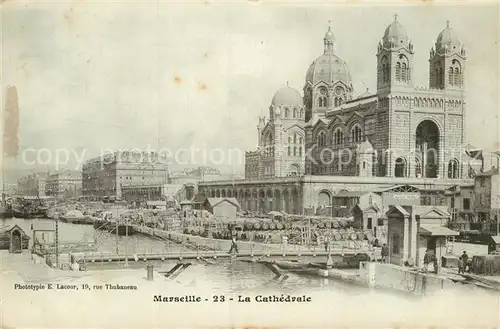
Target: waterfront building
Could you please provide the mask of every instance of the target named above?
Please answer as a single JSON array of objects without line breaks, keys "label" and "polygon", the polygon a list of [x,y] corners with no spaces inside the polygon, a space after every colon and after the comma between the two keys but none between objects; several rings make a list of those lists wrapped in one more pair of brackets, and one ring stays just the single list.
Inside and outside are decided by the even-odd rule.
[{"label": "waterfront building", "polygon": [[39,172],[30,174],[29,174],[18,179],[17,188],[17,193],[22,196],[36,196],[41,197],[46,196],[46,182],[48,177],[48,173],[44,172]]},{"label": "waterfront building", "polygon": [[46,196],[53,196],[61,198],[77,198],[81,196],[82,190],[82,171],[65,170],[61,170],[50,174],[47,178],[46,185]]},{"label": "waterfront building", "polygon": [[352,192],[347,191],[341,192],[333,196],[333,205],[345,205],[345,207],[333,207],[343,209],[350,209],[354,218],[354,222],[357,227],[364,230],[371,230],[374,237],[378,239],[380,243],[387,243],[387,220],[385,213],[394,205],[407,206],[420,205],[421,190],[413,186],[407,185],[396,185],[396,186],[377,188],[369,192],[357,191]]},{"label": "waterfront building", "polygon": [[354,95],[349,67],[335,49],[335,38],[330,28],[324,36],[324,52],[308,68],[305,75],[304,96],[289,86],[281,88],[275,93],[269,108],[269,118],[258,118],[258,150],[246,153],[245,180],[205,181],[198,183],[198,191],[201,197],[235,197],[244,210],[265,213],[275,210],[281,210],[293,214],[312,214],[325,213],[350,215],[358,197],[374,190],[391,188],[397,185],[409,185],[419,191],[421,204],[439,206],[446,205],[445,191],[453,186],[470,185],[478,164],[472,160],[473,153],[464,150],[466,140],[465,129],[466,96],[465,88],[466,50],[448,22],[438,35],[436,43],[429,46],[429,88],[414,86],[413,74],[417,69],[414,65],[415,50],[403,25],[395,18],[386,29],[376,50],[377,63],[374,72],[377,76],[377,90],[373,95],[367,91],[358,96]]},{"label": "waterfront building", "polygon": [[141,202],[150,201],[156,201],[165,200],[164,193],[164,189],[165,184],[158,183],[160,184],[146,185],[126,185],[121,187],[121,200]]},{"label": "waterfront building", "polygon": [[150,191],[151,186],[155,191],[162,185],[166,183],[168,170],[166,158],[154,152],[117,151],[111,154],[107,154],[87,161],[82,168],[82,183],[84,196],[99,199],[106,197],[110,198],[114,198],[118,200],[122,199],[122,192],[126,190],[130,192],[130,190]]},{"label": "waterfront building", "polygon": [[237,217],[237,213],[241,208],[236,198],[226,197],[220,198],[206,198],[204,202],[203,202],[201,206],[202,210],[205,210],[213,214],[216,219],[233,219]]},{"label": "waterfront building", "polygon": [[460,186],[458,185],[451,187],[445,191],[446,203],[451,216],[451,228],[459,231],[463,230],[465,231],[474,228],[475,217],[473,208],[475,196],[474,189],[474,184]]},{"label": "waterfront building", "polygon": [[499,220],[500,210],[500,176],[498,168],[493,167],[491,170],[476,174],[474,181],[474,210],[478,224],[480,225],[483,230],[489,231],[495,234],[497,229],[497,221]]},{"label": "waterfront building", "polygon": [[219,170],[215,168],[203,166],[198,167],[179,170],[174,171],[170,171],[168,175],[168,184],[184,184],[189,183],[196,184],[200,181],[205,180],[211,181],[215,180],[224,179],[224,178]]},{"label": "waterfront building", "polygon": [[446,207],[432,206],[402,206],[398,205],[392,206],[386,214],[388,220],[388,231],[387,229],[389,252],[389,263],[397,265],[403,265],[403,263],[411,258],[414,262],[414,266],[422,267],[424,256],[427,250],[431,251],[438,258],[438,265],[441,261],[441,257],[446,254],[447,242],[447,237],[457,236],[458,232],[449,229],[445,227],[450,219],[450,214],[447,212]]}]

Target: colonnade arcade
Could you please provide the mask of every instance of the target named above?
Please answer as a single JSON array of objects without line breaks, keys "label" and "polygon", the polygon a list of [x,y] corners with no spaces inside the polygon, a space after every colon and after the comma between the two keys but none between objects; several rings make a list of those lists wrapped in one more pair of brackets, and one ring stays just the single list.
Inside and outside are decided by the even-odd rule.
[{"label": "colonnade arcade", "polygon": [[217,198],[225,197],[237,199],[243,211],[250,211],[260,213],[267,213],[271,211],[283,211],[290,214],[301,214],[302,210],[302,199],[300,186],[294,184],[292,185],[267,186],[237,187],[239,186],[229,187],[199,187],[199,194],[202,198],[206,197]]}]

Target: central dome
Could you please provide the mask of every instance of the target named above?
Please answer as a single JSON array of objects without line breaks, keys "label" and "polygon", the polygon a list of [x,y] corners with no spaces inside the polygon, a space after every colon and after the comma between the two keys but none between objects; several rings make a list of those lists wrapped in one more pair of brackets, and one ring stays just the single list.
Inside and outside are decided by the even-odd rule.
[{"label": "central dome", "polygon": [[274,94],[272,101],[272,105],[276,106],[287,105],[291,106],[298,105],[303,105],[303,101],[302,97],[299,92],[295,89],[288,86],[281,88]]},{"label": "central dome", "polygon": [[348,67],[345,61],[338,56],[334,54],[324,54],[318,58],[312,63],[307,71],[306,76],[306,81],[314,85],[315,84],[320,81],[324,81],[328,83],[336,82],[337,81],[341,81],[350,87],[352,80],[351,75]]},{"label": "central dome", "polygon": [[306,73],[306,84],[310,84],[314,85],[319,82],[322,81],[329,84],[340,81],[349,86],[351,86],[351,75],[347,65],[339,56],[335,54],[335,49],[334,45],[335,39],[330,26],[324,37],[324,51],[323,55],[317,58],[309,67]]}]

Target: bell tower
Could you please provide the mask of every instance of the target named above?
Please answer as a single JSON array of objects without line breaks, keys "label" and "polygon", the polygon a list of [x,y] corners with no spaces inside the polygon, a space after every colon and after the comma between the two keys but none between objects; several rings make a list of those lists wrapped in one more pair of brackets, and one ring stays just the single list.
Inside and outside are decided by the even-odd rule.
[{"label": "bell tower", "polygon": [[435,89],[454,89],[459,90],[464,89],[464,79],[466,56],[466,51],[451,26],[450,21],[447,21],[447,26],[438,36],[434,47],[431,47],[429,59],[429,87]]},{"label": "bell tower", "polygon": [[389,92],[394,86],[413,86],[413,81],[412,76],[414,51],[413,50],[413,45],[410,40],[403,25],[398,20],[398,15],[395,13],[393,22],[385,29],[383,38],[379,41],[377,52],[377,90]]}]

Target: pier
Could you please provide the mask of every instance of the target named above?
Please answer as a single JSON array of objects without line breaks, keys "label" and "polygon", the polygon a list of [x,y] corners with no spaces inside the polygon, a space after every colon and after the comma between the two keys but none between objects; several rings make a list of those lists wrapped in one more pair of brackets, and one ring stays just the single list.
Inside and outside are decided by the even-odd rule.
[{"label": "pier", "polygon": [[323,247],[311,245],[279,244],[269,244],[250,241],[237,241],[239,254],[228,253],[231,246],[231,240],[226,240],[200,237],[177,232],[166,231],[147,227],[134,225],[134,230],[138,233],[161,239],[169,243],[174,243],[184,247],[179,250],[164,250],[139,253],[93,252],[75,252],[70,254],[73,263],[99,263],[153,261],[179,261],[192,260],[211,264],[216,259],[226,259],[242,261],[287,260],[304,263],[313,262],[327,262],[329,257],[343,260],[349,263],[351,259],[356,263],[357,255],[365,255],[369,254],[368,246],[355,241],[349,241],[349,245],[345,243],[334,244],[327,250]]},{"label": "pier", "polygon": [[269,250],[245,251],[235,254],[217,250],[213,251],[200,250],[198,251],[177,251],[147,254],[125,255],[119,255],[109,252],[79,252],[70,254],[74,263],[82,263],[109,262],[142,261],[171,261],[198,260],[206,263],[208,259],[236,259],[240,261],[260,261],[264,259],[285,260],[303,262],[316,262],[327,261],[329,255],[333,257],[352,258],[362,254],[352,252],[346,253],[341,250],[323,251],[293,251],[287,252],[275,250]]}]

